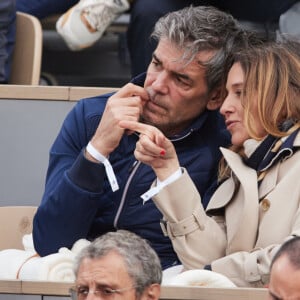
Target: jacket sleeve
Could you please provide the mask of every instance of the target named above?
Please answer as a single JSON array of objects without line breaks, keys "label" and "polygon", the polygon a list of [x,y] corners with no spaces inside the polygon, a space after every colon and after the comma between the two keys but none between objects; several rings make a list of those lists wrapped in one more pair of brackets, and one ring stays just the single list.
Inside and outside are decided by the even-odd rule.
[{"label": "jacket sleeve", "polygon": [[84,119],[84,102],[80,101],[71,111],[66,118],[58,135],[50,151],[50,157],[44,194],[40,205],[34,218],[33,229],[33,238],[35,248],[39,255],[44,256],[56,252],[61,247],[71,247],[76,240],[86,237],[97,210],[101,208],[101,202],[99,205],[99,198],[101,194],[103,181],[105,174],[104,165],[91,162],[84,158],[83,152],[88,142],[87,131]]},{"label": "jacket sleeve", "polygon": [[201,203],[201,199],[199,193],[185,170],[183,175],[177,180],[160,191],[153,199],[156,205],[164,216],[164,224],[162,224],[162,229],[170,238],[174,248],[179,258],[186,269],[202,268],[207,265],[212,261],[225,255],[226,245],[226,237],[223,216],[217,217],[211,217],[207,216]]}]

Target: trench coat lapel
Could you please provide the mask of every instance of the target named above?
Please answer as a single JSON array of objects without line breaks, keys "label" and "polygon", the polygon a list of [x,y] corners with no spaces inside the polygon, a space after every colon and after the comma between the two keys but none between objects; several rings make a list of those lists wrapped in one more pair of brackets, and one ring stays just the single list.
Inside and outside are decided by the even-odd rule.
[{"label": "trench coat lapel", "polygon": [[261,199],[265,197],[268,194],[275,188],[278,181],[279,170],[280,164],[277,164],[275,165],[267,171],[267,174],[262,181],[260,185],[259,192],[259,199]]},{"label": "trench coat lapel", "polygon": [[257,234],[259,213],[257,178],[256,171],[246,166],[239,155],[227,149],[221,148],[223,155],[232,171],[238,179],[240,183],[240,187],[235,191],[234,183],[232,177],[224,182],[217,191],[209,203],[207,210],[226,206],[226,221],[228,245],[228,252],[243,251],[250,251],[255,243]]}]

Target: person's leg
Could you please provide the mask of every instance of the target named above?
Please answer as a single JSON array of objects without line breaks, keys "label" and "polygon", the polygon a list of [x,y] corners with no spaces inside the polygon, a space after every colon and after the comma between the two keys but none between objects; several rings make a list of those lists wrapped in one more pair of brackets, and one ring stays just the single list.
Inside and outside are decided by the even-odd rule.
[{"label": "person's leg", "polygon": [[82,0],[61,16],[56,23],[56,27],[57,31],[65,41],[69,48],[74,51],[81,50],[91,46],[100,39],[110,24],[121,14],[129,9],[129,4],[128,0]]},{"label": "person's leg", "polygon": [[131,61],[131,70],[132,76],[134,76],[145,71],[150,63],[153,51],[157,44],[149,38],[156,22],[160,17],[169,12],[181,9],[192,4],[195,6],[203,3],[205,1],[181,0],[134,0],[131,9],[131,18],[127,34],[128,47]]},{"label": "person's leg", "polygon": [[1,0],[0,3],[0,83],[7,83],[9,78],[14,44],[15,40],[16,21],[15,0]]},{"label": "person's leg", "polygon": [[78,2],[78,0],[16,0],[16,5],[17,11],[28,13],[37,17],[40,19],[55,14],[59,14],[63,13]]}]

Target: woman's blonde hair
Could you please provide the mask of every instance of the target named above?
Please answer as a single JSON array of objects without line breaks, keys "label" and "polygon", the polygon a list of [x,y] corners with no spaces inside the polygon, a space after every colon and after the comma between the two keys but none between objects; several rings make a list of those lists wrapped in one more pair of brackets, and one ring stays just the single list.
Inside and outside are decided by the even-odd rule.
[{"label": "woman's blonde hair", "polygon": [[[254,118],[253,113],[257,112],[260,123],[267,133],[277,137],[281,137],[287,135],[286,129],[282,127],[283,122],[287,120],[292,120],[296,123],[300,121],[300,43],[295,41],[287,41],[269,43],[238,54],[234,61],[240,63],[244,74],[244,92],[242,98],[242,103],[244,107],[244,119],[245,125],[251,137],[259,139],[258,134],[255,129]],[[257,105],[257,110],[252,109]]]},{"label": "woman's blonde hair", "polygon": [[[244,124],[250,136],[256,139],[261,139],[256,129],[254,118],[254,113],[258,113],[258,118],[262,126],[267,133],[276,137],[282,137],[289,134],[283,124],[287,119],[300,126],[300,42],[289,40],[285,40],[280,42],[271,42],[261,45],[255,46],[236,54],[234,58],[234,63],[240,64],[244,74],[244,79],[242,100],[242,104],[244,108]],[[229,177],[231,172],[223,158],[219,167],[219,182]],[[232,150],[244,156],[243,147],[232,146]],[[253,110],[256,105],[257,109]]]}]

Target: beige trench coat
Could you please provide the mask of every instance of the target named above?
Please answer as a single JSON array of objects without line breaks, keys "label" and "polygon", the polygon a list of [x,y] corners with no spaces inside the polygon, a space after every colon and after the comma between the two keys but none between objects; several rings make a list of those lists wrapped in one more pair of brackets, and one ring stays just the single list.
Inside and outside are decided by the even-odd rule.
[{"label": "beige trench coat", "polygon": [[[300,235],[300,151],[296,151],[293,156],[275,165],[268,171],[259,188],[258,188],[256,171],[246,166],[242,161],[239,155],[227,149],[220,149],[233,172],[240,182],[240,186],[234,195],[234,183],[232,178],[225,181],[217,190],[211,199],[205,213],[202,206],[200,197],[192,181],[185,171],[182,177],[165,188],[152,199],[163,214],[167,225],[162,227],[172,241],[175,251],[186,269],[197,269],[209,264],[212,266],[212,270],[224,274],[239,286],[262,287],[269,281],[269,268],[271,259],[282,243],[293,235]],[[224,207],[224,215],[209,217],[209,212]],[[300,133],[294,141],[294,146],[300,146]]]}]

